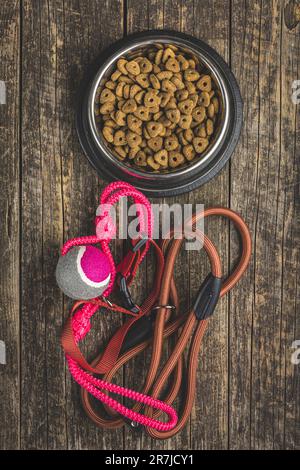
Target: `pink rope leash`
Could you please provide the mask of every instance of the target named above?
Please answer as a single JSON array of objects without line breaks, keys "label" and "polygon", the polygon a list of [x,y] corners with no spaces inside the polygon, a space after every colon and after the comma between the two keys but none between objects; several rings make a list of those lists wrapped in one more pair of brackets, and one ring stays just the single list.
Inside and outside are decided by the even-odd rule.
[{"label": "pink rope leash", "polygon": [[[148,426],[161,431],[167,431],[176,426],[178,418],[175,410],[167,404],[151,397],[124,387],[116,385],[94,377],[80,368],[76,362],[69,356],[67,356],[67,360],[70,372],[77,383],[88,391],[92,395],[99,400],[130,420],[137,422],[145,426]],[[119,395],[130,398],[137,402],[141,403],[164,412],[169,416],[169,421],[165,423],[155,419],[145,416],[126,407],[99,390],[100,388]]]},{"label": "pink rope leash", "polygon": [[[95,377],[83,369],[70,355],[66,354],[67,363],[74,380],[96,398],[130,420],[161,431],[167,431],[175,427],[178,419],[175,410],[170,406],[162,401],[149,396]],[[102,250],[108,257],[111,267],[111,282],[102,297],[107,297],[112,291],[116,275],[116,268],[109,244],[116,232],[116,228],[109,214],[109,209],[123,197],[131,197],[137,206],[137,214],[139,221],[139,231],[141,235],[146,235],[148,239],[152,238],[153,226],[153,216],[150,202],[145,196],[128,183],[120,182],[115,182],[108,185],[102,193],[100,200],[100,205],[105,208],[102,214],[96,217],[96,225],[97,235],[71,239],[64,244],[61,252],[64,256],[72,247],[89,244],[100,244]],[[100,306],[90,301],[85,303],[74,315],[72,319],[72,329],[76,344],[85,337],[91,327],[90,320]],[[165,423],[132,410],[126,407],[100,390],[100,389],[115,393],[164,412],[168,415],[169,421]],[[140,257],[139,264],[145,256],[149,248],[150,243],[146,242],[144,250]],[[99,225],[105,220],[106,224],[99,235]]]}]

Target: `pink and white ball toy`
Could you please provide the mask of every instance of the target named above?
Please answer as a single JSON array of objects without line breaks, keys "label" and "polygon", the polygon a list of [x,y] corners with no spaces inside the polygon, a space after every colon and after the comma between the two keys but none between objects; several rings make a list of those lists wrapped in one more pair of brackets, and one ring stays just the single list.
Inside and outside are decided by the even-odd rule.
[{"label": "pink and white ball toy", "polygon": [[77,300],[82,299],[86,300],[95,298],[101,295],[107,288],[111,279],[111,265],[107,256],[101,249],[89,245],[83,246],[76,246],[70,249],[64,256],[60,256],[56,270],[56,280],[61,290],[69,297]]}]

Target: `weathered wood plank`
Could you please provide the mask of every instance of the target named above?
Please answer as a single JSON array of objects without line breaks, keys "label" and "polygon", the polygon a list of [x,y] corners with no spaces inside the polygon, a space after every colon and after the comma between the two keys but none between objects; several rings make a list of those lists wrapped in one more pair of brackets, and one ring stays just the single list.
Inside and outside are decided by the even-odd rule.
[{"label": "weathered wood plank", "polygon": [[[28,406],[23,406],[22,425],[22,446],[28,448],[96,448],[120,446],[122,441],[113,434],[99,430],[85,417],[80,404],[78,387],[71,379],[68,372],[65,380],[64,360],[59,341],[63,318],[67,317],[67,309],[55,281],[54,272],[60,246],[67,237],[92,233],[94,216],[102,183],[84,157],[76,136],[74,123],[76,100],[79,84],[86,66],[93,60],[104,46],[119,37],[122,30],[122,3],[118,1],[109,2],[103,1],[80,4],[76,1],[58,2],[35,2],[25,1],[24,6],[23,48],[24,52],[23,75],[23,197],[24,203],[22,219],[23,234],[22,283],[23,302],[22,311],[22,395]],[[100,337],[103,330],[107,334],[111,331],[108,318],[102,316]]]},{"label": "weathered wood plank", "polygon": [[[285,2],[253,2],[252,7],[247,9],[243,3],[233,1],[232,14],[232,65],[241,85],[245,104],[245,125],[237,156],[232,163],[231,207],[242,213],[248,222],[253,236],[253,254],[251,266],[239,289],[231,294],[230,395],[230,447],[237,448],[275,449],[286,447],[286,435],[291,449],[295,446],[296,422],[299,405],[297,394],[297,369],[290,363],[291,345],[296,333],[297,260],[296,255],[299,244],[299,208],[294,195],[298,183],[296,143],[297,129],[296,109],[291,102],[291,83],[297,76],[297,50],[300,44],[295,32],[289,33],[283,26],[283,7]],[[235,253],[236,239],[231,237],[231,251]]]},{"label": "weathered wood plank", "polygon": [[64,360],[58,341],[62,318],[62,297],[56,286],[54,274],[57,249],[62,240],[63,227],[61,175],[61,158],[59,134],[59,106],[56,86],[61,86],[60,77],[57,76],[56,61],[57,35],[55,23],[48,8],[47,2],[38,2],[24,1],[23,6],[22,121],[22,279],[21,358],[21,391],[22,395],[21,422],[21,447],[27,449],[62,448],[66,446],[65,383]]},{"label": "weathered wood plank", "polygon": [[[259,74],[260,7],[258,2],[247,9],[246,3],[232,1],[231,62],[232,69],[239,83],[244,104],[244,123],[240,140],[235,157],[231,163],[232,176],[231,181],[231,207],[245,217],[248,224],[255,244],[255,207],[256,203],[255,180],[257,169],[258,144],[259,134],[259,90],[258,86]],[[229,386],[229,446],[233,449],[250,449],[251,403],[251,384],[253,317],[255,311],[253,287],[254,277],[253,257],[252,262],[240,284],[230,293],[230,354],[229,363],[230,367]],[[239,248],[238,241],[233,230],[230,244],[233,260]]]},{"label": "weathered wood plank", "polygon": [[[291,92],[295,80],[299,80],[300,74],[300,26],[290,29],[290,23],[285,21],[282,10],[281,37],[281,75],[280,79],[281,93],[281,144],[280,151],[281,155],[278,176],[278,210],[282,218],[281,247],[280,251],[282,274],[281,296],[282,300],[280,311],[281,319],[281,327],[279,343],[280,379],[278,386],[284,392],[283,405],[280,410],[280,422],[276,431],[274,447],[288,449],[300,449],[300,408],[299,404],[300,390],[300,367],[292,362],[291,355],[295,350],[292,346],[294,341],[300,339],[299,308],[299,294],[298,290],[299,282],[300,224],[300,203],[299,196],[300,174],[300,107],[291,98]],[[298,84],[298,101],[300,88]]]},{"label": "weathered wood plank", "polygon": [[[226,449],[228,444],[228,304],[228,298],[222,298],[209,325],[200,351],[197,384],[197,398],[191,420],[191,449]],[[229,59],[229,21],[230,2],[216,0],[208,3],[203,1],[187,4],[187,10],[193,19],[193,26],[186,31],[203,40],[213,47],[228,63]],[[203,203],[205,207],[218,206],[229,207],[229,172],[230,164],[227,164],[220,174],[211,181],[199,189],[190,193],[188,201],[194,205]],[[228,247],[229,243],[228,224],[223,220],[219,218],[205,221],[205,231],[212,240],[217,248],[220,255],[224,272],[226,273],[228,264]],[[204,254],[189,252],[189,268],[190,303],[192,303],[202,281],[210,270]],[[188,13],[182,13],[184,17]]]},{"label": "weathered wood plank", "polygon": [[20,16],[19,1],[2,3],[0,14],[0,150],[1,168],[0,181],[1,185],[0,206],[1,221],[0,240],[0,255],[3,266],[0,272],[0,341],[2,341],[0,364],[0,415],[1,419],[0,438],[0,449],[17,449],[19,445],[19,414],[20,406],[19,383],[19,116],[19,104],[20,96],[19,92],[20,32]]}]

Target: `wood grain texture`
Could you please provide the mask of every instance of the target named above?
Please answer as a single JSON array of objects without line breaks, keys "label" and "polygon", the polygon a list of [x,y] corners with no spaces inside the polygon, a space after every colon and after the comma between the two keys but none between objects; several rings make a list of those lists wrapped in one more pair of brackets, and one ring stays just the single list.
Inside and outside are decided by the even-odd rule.
[{"label": "wood grain texture", "polygon": [[[294,338],[299,336],[299,324],[297,329],[295,309],[297,305],[297,271],[299,251],[299,209],[296,194],[299,182],[296,141],[299,130],[299,111],[291,102],[292,82],[298,77],[299,33],[286,29],[283,19],[283,9],[285,2],[253,2],[253,8],[249,9],[241,2],[233,2],[232,39],[232,67],[240,83],[245,105],[245,126],[236,157],[232,162],[231,206],[245,216],[253,236],[253,254],[251,266],[241,283],[241,289],[232,291],[230,307],[230,448],[281,449],[288,447],[293,448],[296,444],[297,414],[299,410],[296,390],[299,385],[299,369],[291,363],[291,346]],[[231,252],[236,249],[236,240],[232,234]]]},{"label": "wood grain texture", "polygon": [[[1,180],[0,211],[2,223],[0,250],[6,269],[0,272],[0,340],[5,340],[7,348],[7,366],[0,365],[0,435],[0,449],[149,449],[166,451],[170,449],[294,449],[300,447],[299,423],[300,367],[292,363],[293,341],[300,339],[299,314],[299,257],[300,235],[299,190],[299,109],[291,100],[293,82],[299,78],[300,44],[300,25],[284,13],[289,2],[284,0],[213,0],[209,3],[202,0],[26,0],[2,2],[0,14],[0,80],[6,81],[7,105],[0,105],[0,130]],[[127,427],[122,430],[108,431],[96,428],[83,412],[77,387],[66,368],[59,342],[60,330],[72,304],[60,292],[55,282],[54,273],[60,246],[69,237],[94,233],[93,221],[100,192],[106,184],[89,165],[80,147],[75,130],[75,114],[79,87],[88,67],[105,47],[127,33],[158,28],[182,31],[202,39],[216,49],[230,65],[240,85],[244,103],[244,125],[240,141],[231,160],[218,176],[201,188],[183,196],[152,202],[185,203],[228,206],[240,213],[249,225],[253,240],[253,255],[248,272],[227,298],[222,299],[210,324],[200,352],[197,380],[197,397],[189,423],[181,433],[167,441],[154,441],[144,434],[135,434]],[[195,295],[209,268],[205,254],[182,251],[176,265],[175,276],[184,309],[193,303]],[[205,223],[205,230],[220,251],[225,274],[235,264],[239,247],[234,229],[220,219]],[[107,341],[123,319],[108,312],[99,312],[93,320],[94,330],[82,347],[92,358],[99,345]],[[148,366],[149,355],[142,355],[124,368],[115,380],[128,386],[140,386]],[[134,299],[139,303],[151,286],[156,261],[151,254],[141,267],[131,290]],[[115,255],[119,259],[124,250],[122,240],[112,244]]]},{"label": "wood grain texture", "polygon": [[5,343],[6,355],[6,364],[0,363],[0,415],[1,419],[0,434],[0,449],[13,449],[19,447],[19,409],[20,405],[19,384],[19,202],[19,128],[20,110],[19,106],[20,32],[20,18],[19,3],[15,2],[2,2],[0,17],[0,75],[1,85],[0,120],[0,156],[1,164],[0,181],[1,185],[0,204],[1,227],[0,234],[0,255],[2,262],[2,268],[0,272],[0,340]]},{"label": "wood grain texture", "polygon": [[55,284],[54,272],[56,263],[55,258],[62,240],[62,214],[61,159],[58,134],[59,128],[56,82],[60,84],[56,71],[56,31],[46,2],[37,2],[24,1],[22,12],[23,21],[22,64],[22,256],[21,361],[21,399],[28,402],[28,406],[21,406],[21,447],[28,449],[56,448],[66,447],[66,433],[64,359],[57,340],[62,322],[62,298]]},{"label": "wood grain texture", "polygon": [[[235,158],[231,160],[231,207],[243,215],[248,223],[252,237],[255,232],[256,221],[255,217],[256,202],[255,179],[258,154],[259,122],[259,91],[258,87],[259,65],[260,6],[258,1],[252,8],[246,8],[246,2],[242,3],[237,1],[232,4],[232,17],[231,48],[232,52],[231,63],[232,69],[240,85],[244,104],[244,123],[240,140],[235,153]],[[230,292],[230,323],[229,392],[229,446],[234,449],[249,448],[251,436],[251,392],[253,316],[255,311],[253,287],[254,277],[254,269],[252,261],[239,286],[239,290]],[[232,229],[230,244],[230,253],[233,260],[238,246],[238,241]]]},{"label": "wood grain texture", "polygon": [[[76,100],[76,94],[86,66],[94,60],[102,48],[119,37],[122,30],[123,15],[121,2],[86,2],[68,1],[67,2],[24,2],[23,37],[24,60],[23,65],[23,168],[22,259],[22,292],[24,300],[22,304],[22,396],[27,398],[29,406],[22,409],[22,448],[103,448],[121,445],[120,436],[115,436],[112,442],[109,433],[94,428],[84,415],[80,402],[78,388],[68,376],[65,380],[64,360],[59,342],[62,320],[66,317],[69,305],[65,305],[55,282],[54,272],[59,248],[65,239],[80,234],[89,234],[94,230],[93,220],[97,206],[97,200],[103,185],[82,154],[74,129]],[[108,337],[114,322],[104,316],[99,334]]]},{"label": "wood grain texture", "polygon": [[[291,354],[296,350],[290,347],[295,340],[299,340],[300,334],[299,311],[300,307],[299,285],[300,223],[300,106],[291,101],[291,89],[294,83],[300,76],[300,67],[299,63],[300,51],[300,24],[291,29],[282,20],[281,49],[281,76],[280,80],[281,92],[281,126],[280,130],[281,140],[281,156],[278,183],[279,189],[279,209],[282,214],[281,251],[282,277],[281,297],[282,301],[280,312],[281,318],[280,357],[281,375],[280,387],[284,388],[284,397],[281,415],[283,422],[280,429],[282,434],[276,437],[283,449],[300,449],[300,405],[299,401],[300,393],[300,375],[299,367],[291,362]],[[298,1],[298,13],[300,8]]]},{"label": "wood grain texture", "polygon": [[[225,297],[220,301],[206,332],[200,352],[197,385],[197,397],[191,419],[191,448],[198,449],[226,449],[228,444],[228,298]],[[192,34],[208,43],[228,62],[229,58],[229,49],[230,5],[229,1],[214,0],[213,2],[193,2],[193,27],[188,29]],[[204,204],[206,208],[213,206],[229,206],[229,172],[230,164],[227,164],[219,175],[201,188],[190,193],[189,202],[193,204]],[[204,230],[212,240],[219,251],[223,268],[226,274],[228,263],[228,248],[229,244],[228,225],[224,220],[218,218],[205,221]],[[192,303],[202,281],[209,271],[209,265],[205,255],[191,252],[189,256],[190,299]],[[192,6],[187,5],[187,9],[191,11]]]}]

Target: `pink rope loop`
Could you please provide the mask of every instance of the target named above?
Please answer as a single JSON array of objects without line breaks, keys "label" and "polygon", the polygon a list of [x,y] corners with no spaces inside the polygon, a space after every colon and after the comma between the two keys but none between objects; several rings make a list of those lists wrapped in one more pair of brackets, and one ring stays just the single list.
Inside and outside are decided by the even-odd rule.
[{"label": "pink rope loop", "polygon": [[77,246],[100,243],[98,237],[94,236],[85,236],[83,237],[79,237],[71,239],[66,242],[65,243],[62,248],[61,251],[62,256],[66,255],[67,253],[72,247]]},{"label": "pink rope loop", "polygon": [[[121,197],[132,197],[135,203],[140,205],[141,209],[138,215],[141,234],[146,234],[148,238],[152,238],[153,226],[153,215],[150,202],[148,200],[142,193],[129,184],[121,181],[110,183],[104,190],[100,198],[100,204],[103,205],[113,206]],[[114,261],[109,247],[109,243],[112,237],[116,232],[116,228],[108,216],[109,226],[107,232],[104,237],[93,236],[79,237],[68,240],[62,247],[61,253],[64,257],[72,247],[89,244],[95,244],[100,243],[103,252],[107,255],[111,269],[111,276],[109,285],[103,294],[106,298],[110,294],[113,288],[116,274],[116,270]],[[139,261],[139,265],[144,258],[149,248],[149,242],[147,242]],[[96,225],[101,221],[101,216],[96,217]]]},{"label": "pink rope loop", "polygon": [[[139,205],[141,209],[138,214],[139,219],[140,231],[142,235],[146,234],[148,238],[152,238],[153,228],[153,214],[150,202],[140,191],[136,190],[133,186],[127,183],[119,181],[110,184],[106,187],[102,193],[100,200],[101,205],[105,204],[111,206],[118,202],[119,199],[123,197],[131,197],[136,205]],[[144,250],[141,255],[139,263],[141,263],[145,256],[149,248],[149,242],[147,242]]]},{"label": "pink rope loop", "polygon": [[99,308],[99,306],[92,303],[88,302],[83,305],[83,307],[77,310],[74,314],[72,320],[72,325],[75,341],[78,342],[84,338],[91,328],[90,318],[94,315]]},{"label": "pink rope loop", "polygon": [[[87,390],[90,394],[115,410],[122,415],[145,426],[148,426],[163,431],[167,431],[171,429],[176,425],[178,418],[175,410],[169,405],[159,400],[135,391],[94,377],[82,369],[75,360],[66,354],[67,361],[70,372],[74,379],[79,385]],[[87,303],[74,313],[72,320],[72,327],[76,343],[83,339],[91,328],[90,322],[90,318],[95,314],[99,307],[97,304]],[[160,410],[166,413],[169,417],[169,421],[165,423],[136,412],[128,408],[101,391],[100,389],[115,393],[122,396],[130,398],[135,401]]]},{"label": "pink rope loop", "polygon": [[108,185],[103,192],[100,199],[100,205],[104,204],[111,205],[115,204],[121,197],[132,197],[135,203],[144,206],[147,214],[147,219],[146,221],[143,213],[139,215],[141,230],[143,230],[148,236],[150,238],[152,237],[153,225],[153,215],[150,202],[143,194],[128,183],[122,182],[115,182]]},{"label": "pink rope loop", "polygon": [[[144,426],[153,428],[162,431],[168,431],[176,426],[178,419],[176,412],[171,406],[157,399],[155,399],[149,396],[115,384],[94,377],[80,368],[76,362],[69,356],[67,356],[68,367],[73,377],[78,384],[85,389],[92,395],[99,400],[115,410],[122,415],[131,420],[139,423]],[[168,422],[165,423],[132,410],[126,407],[117,401],[113,399],[101,391],[100,389],[106,390],[122,396],[130,398],[137,402],[144,404],[155,409],[159,409],[167,414],[169,418]]]}]

